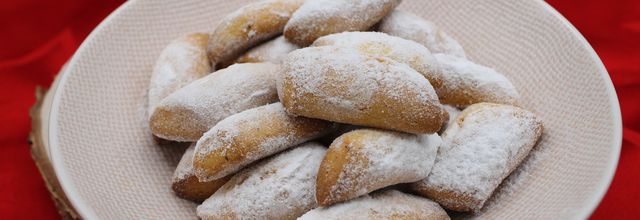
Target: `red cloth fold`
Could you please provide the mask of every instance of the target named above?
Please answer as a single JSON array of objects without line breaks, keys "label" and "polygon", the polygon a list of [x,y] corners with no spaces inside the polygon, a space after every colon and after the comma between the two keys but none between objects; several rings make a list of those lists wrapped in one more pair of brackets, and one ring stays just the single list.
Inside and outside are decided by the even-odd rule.
[{"label": "red cloth fold", "polygon": [[[0,42],[1,46],[0,54],[0,219],[60,219],[35,166],[30,157],[26,139],[30,128],[28,110],[34,102],[34,89],[36,85],[49,86],[58,70],[73,53],[91,30],[123,1],[119,0],[87,1],[77,0],[5,0],[0,3]],[[610,74],[616,88],[621,105],[624,127],[623,131],[624,139],[619,165],[612,184],[606,196],[591,219],[634,219],[640,217],[640,188],[636,185],[640,178],[636,174],[640,173],[640,105],[636,104],[640,97],[640,1],[630,0],[603,1],[597,0],[549,0],[548,2],[576,26],[592,45],[602,59]]]}]

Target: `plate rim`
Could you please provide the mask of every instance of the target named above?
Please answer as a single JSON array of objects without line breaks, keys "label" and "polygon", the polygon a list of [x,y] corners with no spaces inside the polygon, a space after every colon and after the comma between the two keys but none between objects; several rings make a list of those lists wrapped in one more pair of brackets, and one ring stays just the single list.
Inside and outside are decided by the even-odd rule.
[{"label": "plate rim", "polygon": [[604,64],[591,45],[575,26],[568,21],[563,15],[544,0],[536,0],[548,11],[568,28],[572,35],[578,39],[586,49],[598,68],[602,78],[604,79],[608,94],[614,123],[614,132],[615,140],[613,150],[610,154],[610,162],[606,170],[608,171],[605,178],[602,178],[593,196],[589,201],[590,203],[577,214],[575,219],[588,219],[597,208],[606,194],[611,184],[618,165],[622,146],[622,119],[620,106],[616,90],[609,74]]},{"label": "plate rim", "polygon": [[60,104],[61,96],[64,85],[68,79],[69,72],[75,67],[80,54],[84,52],[90,43],[96,36],[100,34],[105,27],[109,25],[114,18],[130,7],[135,2],[139,2],[136,0],[132,0],[125,2],[110,14],[96,26],[80,45],[68,62],[66,70],[60,73],[58,85],[56,85],[52,98],[51,110],[49,113],[48,141],[50,145],[49,149],[51,157],[50,160],[55,173],[62,189],[71,204],[81,218],[90,219],[99,219],[93,208],[88,205],[76,190],[74,181],[69,175],[66,170],[62,153],[59,149],[58,130],[58,111]]}]

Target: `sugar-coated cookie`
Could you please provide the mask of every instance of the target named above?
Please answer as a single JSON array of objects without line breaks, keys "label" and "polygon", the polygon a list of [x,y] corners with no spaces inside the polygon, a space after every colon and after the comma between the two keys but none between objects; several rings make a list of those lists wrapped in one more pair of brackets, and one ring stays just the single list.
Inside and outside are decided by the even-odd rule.
[{"label": "sugar-coated cookie", "polygon": [[211,65],[208,61],[206,51],[208,39],[208,35],[203,33],[193,33],[181,37],[169,43],[161,52],[154,67],[150,80],[148,95],[148,116],[150,117],[158,103],[167,96],[191,82],[213,71]]},{"label": "sugar-coated cookie", "polygon": [[201,181],[205,181],[220,178],[236,172],[251,163],[289,148],[333,131],[334,123],[316,119],[291,116],[285,113],[281,103],[274,103],[244,111],[231,116],[221,121],[210,130],[197,142],[194,164],[195,173]]},{"label": "sugar-coated cookie", "polygon": [[401,0],[309,0],[302,5],[293,15],[285,27],[284,34],[288,40],[302,47],[309,45],[321,36],[348,31],[366,31],[400,4]]},{"label": "sugar-coated cookie", "polygon": [[429,50],[423,46],[413,41],[378,32],[343,32],[320,37],[314,42],[312,46],[332,46],[352,48],[363,53],[381,56],[384,56],[409,66],[424,76],[425,78],[430,79],[441,72],[439,64],[435,58]]},{"label": "sugar-coated cookie", "polygon": [[358,129],[339,136],[330,146],[320,166],[316,187],[316,197],[319,205],[326,206],[336,203],[346,201],[387,186],[418,181],[427,177],[435,160],[437,150],[442,141],[437,134],[427,135],[419,135],[390,131],[370,129]]},{"label": "sugar-coated cookie", "polygon": [[436,203],[430,200],[416,196],[403,193],[396,190],[385,190],[360,197],[356,199],[328,207],[322,207],[316,208],[306,213],[298,219],[303,220],[339,220],[343,219],[358,220],[385,220],[389,219],[400,220],[446,220],[450,219],[445,210]]},{"label": "sugar-coated cookie", "polygon": [[316,207],[315,194],[315,181],[318,168],[325,153],[325,147],[315,143],[307,143],[279,154],[251,166],[237,174],[201,205],[197,209],[197,216],[203,219],[274,219],[283,220],[296,219],[307,211]]},{"label": "sugar-coated cookie", "polygon": [[389,129],[413,133],[433,133],[438,131],[447,117],[447,113],[439,102],[436,94],[428,80],[410,67],[386,57],[364,53],[354,49],[331,46],[322,46],[299,49],[290,53],[282,64],[277,79],[277,86],[279,97],[287,112],[291,114],[349,124]]},{"label": "sugar-coated cookie", "polygon": [[196,141],[208,130],[221,120],[231,115],[248,109],[278,101],[275,85],[275,72],[277,65],[269,63],[248,63],[233,65],[225,69],[220,70],[193,82],[170,95],[157,106],[150,119],[150,127],[153,134],[164,139],[179,141]]},{"label": "sugar-coated cookie", "polygon": [[211,34],[209,38],[208,51],[208,58],[212,64],[227,63],[234,59],[247,49],[264,41],[276,36],[282,32],[285,25],[294,11],[298,9],[305,0],[263,0],[245,6],[228,15],[222,20]]},{"label": "sugar-coated cookie", "polygon": [[472,104],[483,102],[487,102],[516,105],[520,96],[518,92],[508,78],[492,69],[475,63],[466,59],[444,54],[434,54],[439,63],[443,74],[434,76],[430,81],[434,87],[437,93],[441,103],[452,105],[458,107],[465,107]]},{"label": "sugar-coated cookie", "polygon": [[464,58],[466,56],[462,46],[454,39],[441,29],[431,22],[426,20],[421,17],[406,11],[396,9],[380,21],[377,26],[377,30],[388,34],[417,42],[429,49],[433,53],[443,53]]},{"label": "sugar-coated cookie", "polygon": [[283,37],[285,36],[281,36],[257,46],[251,49],[234,61],[237,63],[260,62],[269,62],[278,64],[290,52],[299,48],[298,46],[290,42]]},{"label": "sugar-coated cookie", "polygon": [[197,202],[201,202],[208,198],[231,178],[227,177],[210,181],[200,182],[193,172],[193,157],[195,149],[195,143],[186,150],[179,163],[174,173],[172,181],[172,190],[180,197]]},{"label": "sugar-coated cookie", "polygon": [[443,142],[430,175],[425,179],[410,186],[417,193],[426,197],[432,199],[448,209],[456,211],[475,211],[480,210],[485,202],[502,181],[522,162],[542,134],[543,126],[539,118],[531,112],[517,107],[507,105],[487,103],[479,103],[469,107],[460,113],[455,123],[448,128],[443,135]]}]

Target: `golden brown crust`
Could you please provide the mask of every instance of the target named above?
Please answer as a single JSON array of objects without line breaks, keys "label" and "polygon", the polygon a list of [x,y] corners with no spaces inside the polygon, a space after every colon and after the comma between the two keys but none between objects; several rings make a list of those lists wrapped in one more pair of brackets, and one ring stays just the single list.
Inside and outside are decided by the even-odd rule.
[{"label": "golden brown crust", "polygon": [[206,182],[200,182],[195,175],[190,175],[184,179],[180,179],[172,183],[172,189],[179,197],[197,202],[201,202],[208,198],[230,179],[230,177],[223,178]]},{"label": "golden brown crust", "polygon": [[520,95],[508,78],[492,69],[472,62],[466,59],[445,54],[434,54],[439,63],[442,70],[439,74],[427,75],[426,76],[432,84],[438,94],[441,103],[463,108],[473,104],[485,102],[505,104],[517,106],[519,102]]},{"label": "golden brown crust", "polygon": [[448,209],[453,211],[464,212],[470,211],[469,207],[476,207],[482,205],[483,201],[476,199],[471,196],[452,190],[422,186],[423,187],[416,186],[412,188],[414,193],[427,198],[431,198],[438,202],[439,204]]},{"label": "golden brown crust", "polygon": [[229,63],[236,57],[250,47],[275,36],[281,32],[292,14],[305,0],[264,0],[243,7],[225,17],[224,19],[212,33],[209,38],[208,55],[210,62],[214,64],[223,63]]},{"label": "golden brown crust", "polygon": [[[332,196],[333,187],[335,186],[342,172],[345,168],[344,166],[348,164],[355,163],[364,167],[368,166],[368,159],[362,155],[357,155],[354,157],[350,157],[350,152],[356,152],[364,146],[360,141],[365,134],[363,133],[355,133],[347,136],[342,136],[343,143],[341,146],[331,147],[327,150],[325,157],[321,163],[318,173],[316,188],[316,197],[317,201],[320,206],[328,206],[334,203],[347,200],[348,195],[343,195],[339,197]],[[354,177],[345,177],[349,179]]]},{"label": "golden brown crust", "polygon": [[[481,91],[473,89],[466,89],[465,92],[456,92],[452,90],[442,89],[446,86],[438,86],[439,90],[438,96],[439,96],[441,103],[451,105],[456,107],[463,108],[477,103],[484,102],[493,102],[512,105],[517,106],[519,103],[518,99],[513,97],[496,97],[495,95],[487,93],[486,91]],[[433,84],[435,88],[437,84],[438,85],[442,85],[441,81],[435,79],[431,81],[437,82]]]},{"label": "golden brown crust", "polygon": [[208,198],[230,179],[230,175],[226,177],[216,180],[200,182],[195,175],[193,168],[193,157],[195,149],[195,145],[193,144],[185,151],[174,173],[171,187],[176,194],[179,197],[197,202],[201,202]]},{"label": "golden brown crust", "polygon": [[220,122],[198,141],[194,163],[196,173],[201,180],[218,178],[235,172],[252,162],[281,151],[293,146],[328,133],[334,129],[334,124],[330,122],[314,119],[290,116],[285,113],[280,103],[275,103],[241,112]]},{"label": "golden brown crust", "polygon": [[[193,116],[196,115],[191,109],[179,107],[175,107],[167,108],[162,106],[158,106],[152,115],[149,122],[152,133],[159,136],[162,135],[166,137],[180,137],[181,140],[198,140],[208,128],[205,124],[197,123],[185,123],[193,120]],[[162,139],[167,139],[163,137],[158,137]],[[170,133],[170,136],[166,135]]]},{"label": "golden brown crust", "polygon": [[277,87],[280,100],[285,107],[287,112],[291,114],[349,124],[389,129],[413,133],[433,133],[438,131],[448,114],[442,107],[438,100],[434,90],[426,79],[416,71],[405,65],[388,58],[374,55],[364,54],[352,49],[335,47],[312,47],[301,49],[291,52],[283,62],[277,80]]}]

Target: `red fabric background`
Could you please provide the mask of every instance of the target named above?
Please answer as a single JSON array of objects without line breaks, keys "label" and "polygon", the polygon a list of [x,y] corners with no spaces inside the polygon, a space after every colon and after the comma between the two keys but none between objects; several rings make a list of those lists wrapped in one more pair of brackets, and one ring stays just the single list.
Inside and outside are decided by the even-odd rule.
[{"label": "red fabric background", "polygon": [[[34,102],[34,89],[36,85],[48,86],[61,66],[73,53],[88,34],[101,20],[123,2],[119,0],[87,1],[81,0],[5,0],[0,3],[0,203],[0,218],[9,219],[60,219],[35,166],[30,157],[27,141],[27,136],[30,129],[28,110]],[[599,0],[549,0],[548,2],[558,10],[574,24],[593,46],[602,59],[610,74],[618,93],[622,109],[624,128],[624,140],[619,165],[613,182],[606,196],[591,219],[634,219],[640,216],[640,187],[636,187],[639,178],[636,174],[640,173],[640,105],[636,104],[640,95],[640,1],[630,0],[603,1]]]}]

